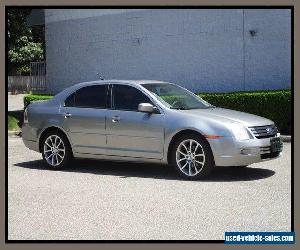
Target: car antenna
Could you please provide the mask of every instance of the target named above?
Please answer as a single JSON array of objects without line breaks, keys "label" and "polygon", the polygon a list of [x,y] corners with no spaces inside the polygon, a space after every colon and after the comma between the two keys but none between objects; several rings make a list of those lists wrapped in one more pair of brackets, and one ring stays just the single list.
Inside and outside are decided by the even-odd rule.
[{"label": "car antenna", "polygon": [[104,77],[99,74],[101,73],[97,73],[97,77],[98,76],[100,80],[104,80]]}]

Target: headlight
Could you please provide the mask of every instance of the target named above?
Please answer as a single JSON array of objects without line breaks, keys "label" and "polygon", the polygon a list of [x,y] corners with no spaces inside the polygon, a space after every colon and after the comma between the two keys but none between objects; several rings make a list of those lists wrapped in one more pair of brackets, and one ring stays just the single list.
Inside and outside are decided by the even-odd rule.
[{"label": "headlight", "polygon": [[230,125],[231,127],[232,132],[237,140],[247,140],[251,138],[246,128],[241,124],[237,123],[234,123]]}]

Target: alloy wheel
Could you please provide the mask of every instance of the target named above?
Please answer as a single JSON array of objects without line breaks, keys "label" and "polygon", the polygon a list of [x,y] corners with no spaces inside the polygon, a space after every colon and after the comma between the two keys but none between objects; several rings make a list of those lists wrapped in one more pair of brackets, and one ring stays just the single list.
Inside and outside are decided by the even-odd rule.
[{"label": "alloy wheel", "polygon": [[205,162],[205,154],[203,148],[200,143],[195,140],[191,139],[187,139],[187,140],[182,141],[177,148],[176,153],[176,161],[177,165],[181,172],[187,176],[194,176],[201,172],[204,166]]},{"label": "alloy wheel", "polygon": [[43,151],[46,162],[52,166],[57,166],[61,164],[65,157],[65,151],[66,151],[64,143],[62,139],[57,135],[51,135],[45,139]]}]

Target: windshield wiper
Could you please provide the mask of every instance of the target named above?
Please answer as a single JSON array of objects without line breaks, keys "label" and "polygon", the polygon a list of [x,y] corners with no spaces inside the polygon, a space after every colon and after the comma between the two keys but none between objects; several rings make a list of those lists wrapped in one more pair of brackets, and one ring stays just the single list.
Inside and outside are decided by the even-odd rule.
[{"label": "windshield wiper", "polygon": [[189,108],[181,107],[170,107],[170,109],[181,110],[186,110],[199,109],[203,109],[218,108],[216,106],[212,105],[211,106],[203,107],[193,107]]},{"label": "windshield wiper", "polygon": [[170,107],[170,109],[181,110],[188,110],[186,108],[182,107]]}]

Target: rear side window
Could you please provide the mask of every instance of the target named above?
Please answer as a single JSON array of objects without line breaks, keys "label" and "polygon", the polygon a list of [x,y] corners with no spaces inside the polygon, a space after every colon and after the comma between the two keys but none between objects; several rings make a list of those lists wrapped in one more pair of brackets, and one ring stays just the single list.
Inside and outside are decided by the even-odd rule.
[{"label": "rear side window", "polygon": [[68,97],[66,98],[65,102],[65,106],[70,107],[74,107],[74,102],[75,104],[74,100],[75,102],[75,93],[72,94]]},{"label": "rear side window", "polygon": [[92,85],[94,86],[90,86],[84,87],[78,90],[74,93],[69,96],[65,101],[65,106],[71,107],[88,108],[106,108],[107,98],[107,86],[105,85]]},{"label": "rear side window", "polygon": [[138,105],[141,103],[148,103],[153,104],[151,101],[144,93],[137,89],[131,86],[125,85],[120,85],[116,84],[114,85],[113,86],[113,97],[114,109],[121,110],[137,111],[138,109]]}]

